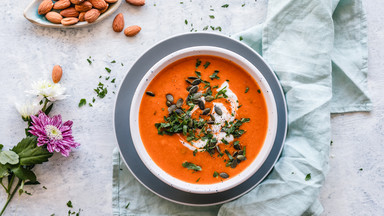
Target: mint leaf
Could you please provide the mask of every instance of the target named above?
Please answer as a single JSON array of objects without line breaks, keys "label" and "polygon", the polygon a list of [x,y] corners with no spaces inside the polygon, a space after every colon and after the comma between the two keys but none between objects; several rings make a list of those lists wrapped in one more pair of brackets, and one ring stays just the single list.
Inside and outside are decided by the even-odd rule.
[{"label": "mint leaf", "polygon": [[24,168],[20,166],[18,167],[12,168],[11,170],[15,175],[17,177],[22,180],[29,180],[33,182],[37,181],[36,180],[36,175],[31,170]]},{"label": "mint leaf", "polygon": [[17,153],[19,155],[20,165],[31,165],[40,164],[47,161],[53,154],[49,152],[48,151],[47,149],[42,146],[38,147],[37,144],[37,138],[33,136],[34,137],[29,137],[25,138],[15,146],[12,150],[13,151]]},{"label": "mint leaf", "polygon": [[86,99],[82,98],[84,99],[81,99],[78,105],[78,107],[82,107],[82,106],[86,105],[87,101],[86,103]]},{"label": "mint leaf", "polygon": [[201,167],[189,162],[184,162],[182,165],[183,167],[189,169],[187,170],[201,171],[202,169]]},{"label": "mint leaf", "polygon": [[19,155],[18,155],[13,151],[12,151],[6,150],[8,151],[4,151],[0,152],[0,163],[4,165],[8,163],[9,164],[10,164],[14,165],[19,163]]}]

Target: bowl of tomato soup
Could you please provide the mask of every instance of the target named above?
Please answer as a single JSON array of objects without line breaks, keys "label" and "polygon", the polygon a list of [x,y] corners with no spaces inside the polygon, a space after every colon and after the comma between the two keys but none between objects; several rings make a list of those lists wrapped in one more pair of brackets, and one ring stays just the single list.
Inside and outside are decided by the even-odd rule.
[{"label": "bowl of tomato soup", "polygon": [[130,121],[130,128],[134,145],[140,158],[148,169],[159,179],[173,187],[186,192],[205,194],[221,192],[232,188],[242,183],[256,173],[268,156],[274,143],[277,127],[277,111],[274,98],[270,87],[258,69],[243,57],[236,53],[222,48],[207,46],[184,48],[165,57],[158,62],[148,71],[140,82],[136,90],[131,104]]}]

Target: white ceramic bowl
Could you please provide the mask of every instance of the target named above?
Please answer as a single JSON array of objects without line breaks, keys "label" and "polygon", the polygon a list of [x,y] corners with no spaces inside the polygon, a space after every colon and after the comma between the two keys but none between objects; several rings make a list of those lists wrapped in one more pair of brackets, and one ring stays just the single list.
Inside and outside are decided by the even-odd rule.
[{"label": "white ceramic bowl", "polygon": [[[275,100],[270,87],[258,69],[243,57],[231,51],[222,48],[207,46],[197,46],[183,49],[175,52],[163,58],[150,69],[145,75],[139,84],[136,90],[131,104],[130,121],[130,128],[134,145],[139,156],[145,165],[154,175],[167,184],[180,190],[188,192],[204,194],[221,192],[232,188],[242,183],[252,176],[261,166],[267,158],[274,143],[277,127],[277,112]],[[139,110],[142,98],[148,85],[159,72],[172,63],[183,58],[197,55],[208,55],[221,57],[234,62],[248,72],[256,81],[264,95],[266,101],[268,116],[268,128],[266,137],[262,148],[257,156],[251,164],[243,171],[237,175],[225,181],[213,184],[195,184],[182,181],[170,175],[160,168],[151,158],[147,152],[142,142],[139,127]]]}]

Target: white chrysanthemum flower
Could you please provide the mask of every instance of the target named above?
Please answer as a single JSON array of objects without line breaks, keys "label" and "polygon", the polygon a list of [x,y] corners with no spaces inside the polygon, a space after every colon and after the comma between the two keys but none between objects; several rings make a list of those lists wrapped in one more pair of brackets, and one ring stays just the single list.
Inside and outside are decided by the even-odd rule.
[{"label": "white chrysanthemum flower", "polygon": [[15,105],[17,110],[20,114],[24,120],[28,120],[29,119],[31,115],[37,115],[39,111],[43,108],[43,105],[40,104],[35,102],[27,102],[23,104],[16,103]]},{"label": "white chrysanthemum flower", "polygon": [[59,84],[55,84],[47,81],[45,80],[39,80],[41,81],[33,82],[32,85],[32,90],[27,91],[25,92],[33,95],[37,95],[39,100],[43,100],[41,99],[46,98],[50,101],[55,101],[64,99],[69,95],[64,95],[66,89]]}]

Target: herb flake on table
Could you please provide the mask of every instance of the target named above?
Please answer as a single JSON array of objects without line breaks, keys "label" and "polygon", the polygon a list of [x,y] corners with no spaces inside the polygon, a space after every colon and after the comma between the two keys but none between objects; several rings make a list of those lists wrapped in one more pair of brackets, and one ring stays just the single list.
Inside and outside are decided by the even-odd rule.
[{"label": "herb flake on table", "polygon": [[239,40],[242,41],[243,39],[242,35],[241,37],[240,35]]},{"label": "herb flake on table", "polygon": [[305,178],[305,181],[307,181],[311,180],[311,173],[308,173]]},{"label": "herb flake on table", "polygon": [[72,208],[73,208],[73,206],[71,200],[70,200],[66,203],[67,207]]},{"label": "herb flake on table", "polygon": [[228,8],[229,5],[227,4],[225,4],[220,7],[224,8]]},{"label": "herb flake on table", "polygon": [[111,73],[111,69],[107,67],[105,67],[105,70],[109,73]]},{"label": "herb flake on table", "polygon": [[213,19],[216,17],[213,15],[209,15],[210,18]]},{"label": "herb flake on table", "polygon": [[81,99],[78,105],[78,107],[82,107],[82,106],[86,105],[87,101],[86,103],[86,99],[82,98],[84,99]]},{"label": "herb flake on table", "polygon": [[128,208],[130,204],[130,203],[129,201],[125,207],[125,209],[129,209]]}]

